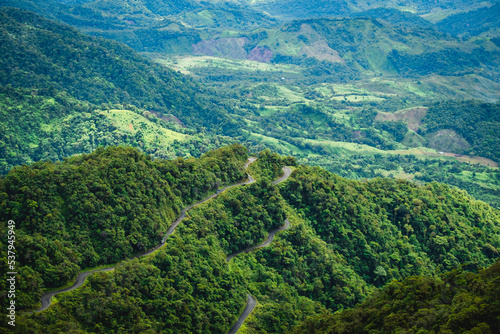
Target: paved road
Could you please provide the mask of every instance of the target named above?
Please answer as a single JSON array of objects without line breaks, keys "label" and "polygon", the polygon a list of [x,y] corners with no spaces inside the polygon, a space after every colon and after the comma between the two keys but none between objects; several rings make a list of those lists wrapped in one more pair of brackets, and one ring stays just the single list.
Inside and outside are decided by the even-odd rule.
[{"label": "paved road", "polygon": [[283,231],[289,228],[290,226],[290,222],[286,218],[285,223],[285,224],[281,227],[274,229],[270,231],[266,240],[261,244],[255,246],[251,246],[245,249],[232,254],[227,257],[226,261],[228,262],[234,257],[242,253],[247,253],[253,250],[260,248],[267,247],[273,240],[276,233]]},{"label": "paved road", "polygon": [[[74,284],[67,288],[46,293],[41,298],[41,302],[42,306],[34,312],[41,312],[50,306],[52,297],[61,293],[71,291],[80,287],[88,276],[97,272],[107,272],[115,269],[116,265],[114,266],[102,269],[97,269],[83,272],[78,275]],[[203,200],[189,206],[182,210],[178,219],[170,226],[159,245],[152,249],[142,254],[132,257],[136,258],[148,255],[152,253],[163,246],[166,240],[174,231],[176,227],[185,217],[187,211],[200,204],[205,202],[218,195],[219,194],[213,194]],[[241,326],[254,309],[256,305],[256,301],[254,297],[248,294],[245,308],[237,321],[227,334],[235,334],[239,330]],[[286,218],[284,226],[270,231],[267,239],[260,245],[250,247],[244,250],[229,256],[226,260],[229,262],[231,258],[244,252],[248,252],[258,248],[267,247],[273,240],[276,233],[288,229],[291,223]],[[273,184],[277,184],[286,180],[291,175],[291,169],[288,167],[283,167],[283,176],[273,182]],[[221,189],[221,192],[226,190],[232,187],[254,183],[255,181],[251,175],[248,174],[248,180],[243,182],[232,185]],[[258,158],[251,157],[244,166],[246,170],[249,165]]]},{"label": "paved road", "polygon": [[[169,236],[173,233],[176,227],[185,217],[187,212],[194,207],[211,199],[219,195],[216,193],[200,201],[189,206],[182,210],[181,214],[177,220],[171,225],[165,234],[160,245],[156,248],[149,252],[145,254],[141,255],[142,256],[147,255],[153,252],[157,249],[161,247]],[[249,180],[234,184],[221,189],[221,192],[233,187],[237,186],[250,184],[255,182],[254,178],[249,174],[247,174]],[[244,166],[245,170],[247,169],[250,164],[258,159],[254,157],[249,158]]]},{"label": "paved road", "polygon": [[[114,270],[115,266],[107,268],[93,270],[80,273],[77,277],[75,282],[72,286],[59,290],[46,293],[42,295],[41,300],[41,307],[33,312],[40,312],[48,308],[51,304],[51,298],[56,295],[60,293],[67,292],[79,288],[84,282],[87,277],[88,276],[97,272],[105,272],[109,271]],[[28,313],[33,313],[32,311]]]},{"label": "paved road", "polygon": [[[266,240],[261,244],[254,246],[249,247],[241,251],[232,254],[227,257],[226,261],[228,262],[234,257],[244,252],[247,253],[253,250],[269,246],[273,240],[276,233],[286,230],[290,227],[290,222],[286,218],[285,224],[281,227],[274,229],[270,231]],[[246,319],[251,313],[255,307],[256,301],[254,297],[248,294],[246,307],[236,322],[227,334],[236,334],[239,329]],[[282,167],[284,174],[279,178],[272,183],[277,184],[282,182],[286,180],[291,174],[291,169],[288,167]]]},{"label": "paved road", "polygon": [[277,184],[282,182],[286,180],[290,176],[292,171],[291,171],[290,167],[285,166],[285,167],[282,168],[283,172],[284,172],[283,176],[282,176],[276,180],[271,183],[276,184]]},{"label": "paved road", "polygon": [[229,334],[233,334],[237,333],[237,332],[246,319],[250,314],[252,312],[256,305],[256,301],[254,297],[248,294],[247,297],[247,303],[242,313],[235,324],[233,326],[228,333]]},{"label": "paved road", "polygon": [[[88,276],[97,272],[107,272],[115,269],[116,265],[114,266],[102,269],[96,269],[83,272],[78,275],[74,284],[67,288],[46,293],[41,296],[41,307],[33,312],[40,312],[48,308],[51,304],[52,297],[61,293],[71,291],[80,287],[85,281]],[[187,211],[200,204],[205,202],[218,195],[219,194],[214,194],[202,200],[183,209],[179,217],[169,228],[162,239],[160,244],[156,246],[156,247],[141,254],[133,256],[132,258],[137,258],[148,255],[162,247],[167,239],[174,231],[176,227],[185,217]],[[255,181],[251,175],[247,174],[249,180],[231,185],[221,189],[221,192],[233,187],[241,185],[254,183]],[[250,157],[244,166],[245,171],[251,163],[258,159],[254,157]],[[32,311],[27,313],[33,313]]]}]

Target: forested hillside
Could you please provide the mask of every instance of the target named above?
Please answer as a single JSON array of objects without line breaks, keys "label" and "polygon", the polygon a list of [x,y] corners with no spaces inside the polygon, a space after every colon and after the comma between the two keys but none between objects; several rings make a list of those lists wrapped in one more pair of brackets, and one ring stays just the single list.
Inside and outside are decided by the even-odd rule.
[{"label": "forested hillside", "polygon": [[120,147],[96,150],[93,154],[76,156],[59,163],[40,162],[32,165],[15,168],[0,182],[2,221],[13,220],[17,222],[16,246],[27,251],[20,253],[21,272],[31,273],[33,279],[36,284],[20,289],[19,308],[31,308],[37,304],[37,291],[67,283],[83,268],[114,263],[158,245],[166,230],[177,217],[184,206],[202,198],[219,187],[243,179],[245,175],[241,170],[246,157],[246,148],[234,145],[211,153],[198,160],[180,158],[173,161],[154,160],[132,148]]},{"label": "forested hillside", "polygon": [[302,334],[364,333],[369,332],[379,333],[404,331],[408,333],[437,332],[446,333],[495,333],[500,327],[498,316],[500,309],[498,301],[500,292],[500,263],[498,260],[495,264],[474,274],[460,269],[445,273],[436,278],[417,276],[408,278],[401,282],[393,281],[355,308],[331,315],[323,315],[310,318],[294,329],[291,333]]},{"label": "forested hillside", "polygon": [[100,146],[123,145],[132,145],[158,158],[173,158],[177,156],[198,156],[210,149],[234,142],[231,138],[214,135],[220,133],[236,135],[238,131],[235,121],[229,118],[223,101],[187,77],[148,61],[131,49],[118,43],[84,35],[74,29],[43,18],[30,12],[3,8],[0,12],[1,47],[3,56],[0,62],[0,128],[0,173],[5,174],[14,166],[46,159],[61,160],[74,154],[89,153]]},{"label": "forested hillside", "polygon": [[166,116],[171,113],[184,123],[194,127],[206,127],[214,131],[231,132],[231,122],[224,113],[200,96],[204,94],[204,90],[190,79],[151,62],[142,57],[131,49],[121,44],[111,41],[87,36],[68,26],[55,23],[30,12],[5,8],[0,11],[1,49],[3,56],[0,62],[0,84],[46,91],[50,97],[54,90],[63,91],[78,99],[99,105],[103,103],[129,103]]},{"label": "forested hillside", "polygon": [[498,211],[489,208],[481,202],[471,202],[471,198],[465,193],[457,190],[450,191],[448,187],[441,184],[433,183],[421,187],[405,181],[375,179],[367,182],[348,181],[315,168],[298,168],[282,191],[285,200],[308,220],[315,229],[319,236],[345,257],[356,271],[364,280],[373,284],[382,284],[388,280],[419,274],[430,275],[436,271],[450,270],[464,263],[477,263],[484,267],[499,255],[497,249],[500,245],[498,238],[500,217]]},{"label": "forested hillside", "polygon": [[163,117],[158,113],[150,112],[128,104],[102,104],[98,105],[75,99],[66,93],[55,90],[22,88],[15,88],[9,85],[0,89],[0,118],[0,174],[5,174],[14,167],[42,160],[58,161],[75,154],[90,153],[100,146],[132,145],[151,155],[155,158],[171,159],[180,156],[199,156],[205,152],[235,142],[231,138],[207,133],[199,134],[196,130],[174,124],[175,117]]},{"label": "forested hillside", "polygon": [[[381,179],[365,182],[344,179],[317,168],[297,165],[290,178],[277,185],[272,183],[285,165],[295,165],[295,159],[264,151],[248,170],[258,181],[250,185],[234,187],[191,209],[162,248],[147,256],[123,261],[112,271],[91,275],[81,288],[57,296],[57,302],[41,313],[19,315],[14,333],[72,331],[76,333],[105,332],[197,332],[226,333],[242,309],[248,292],[259,302],[257,307],[245,324],[244,332],[286,333],[308,317],[354,306],[361,302],[379,286],[414,275],[434,275],[467,263],[468,268],[491,265],[499,255],[500,212],[460,191],[435,182],[422,187],[408,182]],[[132,148],[116,148],[100,149],[89,155],[76,156],[59,163],[41,162],[13,169],[0,183],[2,221],[16,220],[16,249],[19,255],[19,287],[17,300],[20,311],[36,308],[42,291],[64,284],[85,267],[114,263],[157,245],[169,224],[187,204],[202,198],[224,184],[234,183],[245,177],[241,167],[248,156],[245,147],[235,145],[205,154],[201,159],[154,160]],[[291,222],[290,227],[275,237],[268,247],[240,254],[226,262],[228,255],[263,242],[270,230],[285,224],[285,218]],[[5,233],[6,226],[4,222],[0,232]],[[390,283],[384,292],[396,283]]]}]

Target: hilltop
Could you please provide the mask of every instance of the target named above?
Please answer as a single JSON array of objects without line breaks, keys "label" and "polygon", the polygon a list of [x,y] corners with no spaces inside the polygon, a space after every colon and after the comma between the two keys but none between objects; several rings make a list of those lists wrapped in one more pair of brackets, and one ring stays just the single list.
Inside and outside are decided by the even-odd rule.
[{"label": "hilltop", "polygon": [[[279,156],[268,151],[261,152],[248,171],[258,181],[248,185],[237,184],[246,178],[242,167],[248,153],[243,146],[233,145],[209,153],[198,159],[154,160],[132,148],[99,149],[91,154],[73,157],[58,163],[46,162],[15,168],[0,183],[2,215],[16,222],[16,243],[19,256],[19,280],[33,283],[19,285],[16,304],[19,311],[37,309],[41,292],[72,282],[75,276],[85,268],[118,264],[112,271],[91,274],[82,287],[57,296],[57,302],[41,313],[19,315],[14,332],[35,333],[43,328],[50,330],[76,330],[82,333],[94,331],[97,324],[102,331],[191,331],[226,332],[241,312],[248,292],[258,301],[258,306],[247,322],[247,330],[284,333],[309,316],[354,306],[376,289],[395,279],[416,275],[434,276],[467,262],[470,268],[491,265],[497,257],[500,212],[458,190],[436,183],[420,186],[404,181],[381,179],[365,182],[344,179],[317,168],[296,165],[293,158]],[[153,253],[139,258],[131,257],[160,244],[161,237],[183,208],[213,193],[217,188],[236,183],[234,187],[191,209],[162,247]],[[291,226],[275,237],[268,247],[241,254],[226,262],[229,255],[262,242],[270,231],[284,224],[287,219]],[[279,177],[285,164],[295,168],[289,178],[277,185],[270,182]]]},{"label": "hilltop", "polygon": [[[495,169],[465,165],[465,161],[496,167],[494,120],[487,117],[480,121],[490,124],[484,133],[464,137],[463,130],[443,126],[427,133],[416,133],[407,119],[377,121],[376,115],[423,106],[432,108],[435,103],[452,98],[492,98],[499,89],[493,71],[485,70],[496,66],[493,55],[483,63],[477,56],[488,44],[492,55],[497,51],[491,42],[482,45],[468,44],[425,27],[402,28],[389,22],[368,18],[342,19],[313,19],[289,22],[278,28],[266,28],[225,38],[207,39],[188,46],[212,55],[169,59],[157,53],[146,53],[150,60],[123,44],[85,35],[72,28],[30,13],[9,8],[2,10],[3,53],[2,128],[0,147],[1,170],[4,174],[14,166],[45,159],[59,160],[78,153],[89,153],[99,146],[132,145],[158,158],[172,158],[176,156],[200,156],[203,152],[239,140],[255,150],[271,148],[285,154],[293,154],[303,162],[321,165],[340,175],[357,178],[393,175],[422,182],[437,180],[461,187],[478,198],[498,206],[498,180]],[[442,60],[431,75],[428,67],[413,66],[406,74],[408,58],[418,65],[437,56]],[[450,66],[442,55],[457,55],[461,55],[463,61]],[[167,68],[165,64],[189,73],[192,78]],[[165,26],[175,30],[176,23],[170,19]],[[223,60],[224,55],[244,59]],[[461,127],[471,126],[465,117]],[[492,139],[493,146],[480,138]],[[412,46],[412,54],[402,42]]]},{"label": "hilltop", "polygon": [[500,311],[498,304],[499,287],[498,283],[500,262],[497,262],[491,266],[476,273],[472,273],[459,269],[444,274],[439,277],[410,277],[401,282],[394,281],[370,297],[355,308],[332,314],[311,317],[293,329],[291,333],[303,334],[324,333],[342,333],[365,332],[375,329],[386,332],[390,332],[404,330],[409,333],[417,333],[423,330],[459,333],[477,332],[492,333],[500,326],[497,315]]}]

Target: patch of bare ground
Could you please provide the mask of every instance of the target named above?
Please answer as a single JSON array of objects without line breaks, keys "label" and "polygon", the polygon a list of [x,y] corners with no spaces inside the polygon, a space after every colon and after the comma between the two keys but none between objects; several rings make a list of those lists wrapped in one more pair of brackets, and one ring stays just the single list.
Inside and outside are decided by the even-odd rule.
[{"label": "patch of bare ground", "polygon": [[344,63],[345,61],[339,56],[338,52],[330,48],[325,41],[319,40],[310,45],[304,46],[301,51],[309,57],[318,59],[319,60],[324,60],[332,62],[339,62]]},{"label": "patch of bare ground", "polygon": [[472,164],[479,164],[490,167],[494,168],[498,168],[498,163],[490,159],[481,157],[474,156],[470,156],[452,153],[447,153],[443,152],[443,155],[447,156],[451,156],[455,157],[458,161],[462,162],[466,162]]},{"label": "patch of bare ground", "polygon": [[470,149],[471,147],[470,143],[467,142],[465,138],[464,138],[453,130],[449,129],[443,129],[426,135],[427,141],[428,142],[427,146],[434,149],[438,151],[457,153],[461,153],[465,150]]},{"label": "patch of bare ground", "polygon": [[329,47],[327,43],[320,34],[313,29],[309,24],[302,24],[300,32],[303,36],[306,36],[309,41],[308,44],[303,46],[300,52],[311,58],[315,58],[321,61],[323,60],[333,62],[337,62],[344,63],[346,62],[342,59],[337,51]]},{"label": "patch of bare ground", "polygon": [[247,59],[249,60],[267,63],[271,61],[273,55],[272,51],[266,48],[258,47],[253,48],[248,55]]},{"label": "patch of bare ground", "polygon": [[182,127],[186,127],[185,126],[182,121],[175,116],[170,114],[166,115],[154,111],[150,111],[150,113],[154,114],[156,117],[166,121],[175,123],[180,126]]},{"label": "patch of bare ground", "polygon": [[415,108],[400,110],[396,112],[392,113],[383,112],[379,112],[374,121],[384,122],[382,121],[391,121],[395,122],[401,120],[407,123],[408,128],[416,132],[420,127],[422,119],[426,114],[428,108],[424,107]]}]

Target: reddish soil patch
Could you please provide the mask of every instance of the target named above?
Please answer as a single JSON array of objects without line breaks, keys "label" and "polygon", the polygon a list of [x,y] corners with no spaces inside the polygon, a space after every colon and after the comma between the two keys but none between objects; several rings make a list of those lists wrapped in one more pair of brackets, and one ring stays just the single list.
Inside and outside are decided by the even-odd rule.
[{"label": "reddish soil patch", "polygon": [[249,60],[267,63],[272,59],[273,53],[272,51],[266,48],[256,47],[255,48],[251,50],[247,58]]},{"label": "reddish soil patch", "polygon": [[158,112],[153,111],[149,111],[156,116],[156,117],[169,122],[173,122],[181,126],[181,127],[185,127],[185,126],[182,121],[175,116],[173,115],[164,115]]}]

